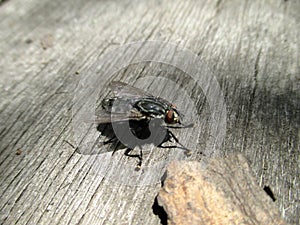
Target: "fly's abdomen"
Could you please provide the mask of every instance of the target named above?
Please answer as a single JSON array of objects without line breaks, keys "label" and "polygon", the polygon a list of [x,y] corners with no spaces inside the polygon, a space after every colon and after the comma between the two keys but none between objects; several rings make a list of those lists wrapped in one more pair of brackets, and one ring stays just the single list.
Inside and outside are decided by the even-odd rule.
[{"label": "fly's abdomen", "polygon": [[103,100],[101,103],[102,108],[106,111],[112,113],[127,113],[131,110],[130,109],[132,106],[131,100],[127,99],[123,99],[114,97],[112,98],[108,98]]}]

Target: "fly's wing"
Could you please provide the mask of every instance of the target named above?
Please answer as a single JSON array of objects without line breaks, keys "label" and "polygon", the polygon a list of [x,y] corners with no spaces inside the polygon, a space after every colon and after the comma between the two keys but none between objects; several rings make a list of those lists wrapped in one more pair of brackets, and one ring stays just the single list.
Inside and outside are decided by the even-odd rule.
[{"label": "fly's wing", "polygon": [[109,85],[115,97],[102,100],[102,110],[95,113],[96,115],[94,119],[94,122],[99,124],[115,122],[119,122],[131,120],[135,120],[137,121],[148,117],[135,108],[133,106],[136,101],[146,96],[148,97],[152,96],[152,95],[143,91],[142,90],[119,81],[113,81]]},{"label": "fly's wing", "polygon": [[128,99],[132,98],[134,99],[144,97],[154,97],[154,96],[140,89],[129,85],[123,82],[118,81],[114,81],[110,83],[110,87],[115,97],[120,98],[124,98]]},{"label": "fly's wing", "polygon": [[102,110],[97,112],[95,117],[93,121],[94,122],[98,124],[102,124],[116,122],[121,122],[131,120],[135,120],[137,121],[142,119],[146,119],[147,117],[136,109],[132,108],[129,112],[122,112],[118,113],[108,112],[106,110]]},{"label": "fly's wing", "polygon": [[153,96],[153,95],[140,89],[129,85],[123,82],[119,81],[113,81],[110,83],[110,87],[115,97],[116,98],[120,100],[127,101],[128,104],[129,102],[132,104],[133,104],[138,100],[142,98],[152,98],[171,107],[173,107],[173,103],[172,105],[170,102],[163,98],[157,96]]},{"label": "fly's wing", "polygon": [[147,98],[154,98],[159,101],[165,104],[173,107],[173,104],[163,98],[151,95],[151,94],[140,89],[129,85],[123,82],[118,81],[114,81],[110,83],[110,87],[115,97],[120,98],[126,99],[133,98],[133,99],[149,97]]}]

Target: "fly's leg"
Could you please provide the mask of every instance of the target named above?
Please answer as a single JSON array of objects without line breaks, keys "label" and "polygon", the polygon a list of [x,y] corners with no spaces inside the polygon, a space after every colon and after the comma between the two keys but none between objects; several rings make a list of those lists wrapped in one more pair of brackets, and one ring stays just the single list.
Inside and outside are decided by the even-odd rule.
[{"label": "fly's leg", "polygon": [[77,148],[79,147],[76,147],[67,140],[62,140],[71,146],[77,153],[80,153],[79,149]]},{"label": "fly's leg", "polygon": [[[180,148],[184,150],[185,150],[185,154],[186,156],[190,156],[192,154],[191,150],[190,150],[184,146],[184,145],[180,143],[176,136],[169,130],[167,130],[169,136],[173,138],[174,139],[176,143],[178,143],[181,147],[176,146],[174,147]],[[167,146],[162,146],[165,147]]]},{"label": "fly's leg", "polygon": [[187,125],[181,124],[181,126],[174,126],[170,125],[164,126],[167,128],[176,129],[191,128],[195,126],[195,124],[193,123],[189,123],[191,124],[185,124]]},{"label": "fly's leg", "polygon": [[117,139],[116,135],[115,137],[114,135],[113,137],[106,141],[102,142],[102,144],[106,145],[107,144],[115,142]]},{"label": "fly's leg", "polygon": [[[98,145],[99,148],[101,145],[104,145],[116,142],[117,140],[118,142],[118,138],[115,136],[113,136],[113,137],[106,141],[100,142]],[[112,154],[113,156],[116,151],[116,148],[115,148]]]},{"label": "fly's leg", "polygon": [[136,166],[135,170],[138,171],[140,170],[142,163],[143,154],[142,153],[142,148],[140,148],[140,154],[128,154],[134,149],[128,148],[127,148],[124,154],[129,157],[133,157],[138,158],[139,161],[137,165]]}]

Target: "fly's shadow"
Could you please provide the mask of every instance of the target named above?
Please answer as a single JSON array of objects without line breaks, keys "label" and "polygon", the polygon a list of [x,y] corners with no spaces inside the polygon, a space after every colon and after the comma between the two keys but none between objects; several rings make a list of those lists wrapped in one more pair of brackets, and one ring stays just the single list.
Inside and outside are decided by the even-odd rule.
[{"label": "fly's shadow", "polygon": [[[133,120],[117,122],[109,123],[102,123],[97,126],[97,130],[101,133],[101,135],[106,137],[106,141],[99,143],[99,145],[107,146],[105,151],[115,153],[116,151],[126,149],[124,153],[126,156],[136,158],[138,159],[138,163],[136,167],[137,171],[141,167],[143,159],[143,154],[142,150],[143,146],[138,145],[132,146],[132,142],[130,143],[126,143],[126,140],[121,142],[115,133],[114,129],[122,129],[125,123],[129,123],[130,131],[135,137],[141,140],[146,140],[142,143],[147,144],[153,144],[160,148],[177,148],[185,150],[185,154],[188,156],[190,155],[190,151],[186,147],[182,145],[176,137],[170,130],[167,126],[163,126],[160,120],[152,120],[151,126],[155,126],[155,134],[152,134],[159,138],[160,142],[158,143],[149,138],[151,136],[151,133],[149,125],[150,121],[145,119],[146,120],[138,120],[140,121]],[[139,154],[131,154],[131,152],[136,146],[140,150]],[[166,142],[170,142],[174,143],[174,140],[178,145],[165,145]],[[100,152],[95,152],[92,154],[100,154]]]}]

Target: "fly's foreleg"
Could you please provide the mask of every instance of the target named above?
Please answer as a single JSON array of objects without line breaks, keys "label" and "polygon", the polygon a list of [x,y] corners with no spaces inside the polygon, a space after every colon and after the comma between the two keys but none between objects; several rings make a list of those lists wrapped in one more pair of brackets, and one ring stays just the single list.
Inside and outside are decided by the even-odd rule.
[{"label": "fly's foreleg", "polygon": [[[182,144],[181,144],[175,135],[169,130],[166,131],[168,131],[168,135],[174,139],[176,143],[177,143],[181,146],[180,148],[184,150],[185,150],[185,154],[186,156],[190,156],[192,152],[190,151],[192,150],[190,150]],[[178,147],[177,145],[176,147]]]},{"label": "fly's foreleg", "polygon": [[118,140],[116,136],[113,136],[113,137],[106,141],[102,142],[102,144],[106,145],[107,144],[115,142],[117,140]]},{"label": "fly's foreleg", "polygon": [[140,170],[141,166],[142,166],[142,162],[143,158],[142,148],[140,146],[140,154],[128,154],[134,149],[128,148],[127,148],[124,154],[129,157],[133,157],[138,158],[139,161],[137,165],[136,166],[135,170],[137,171]]}]

